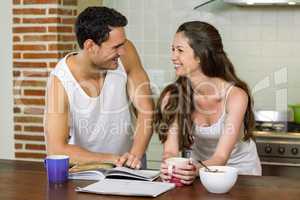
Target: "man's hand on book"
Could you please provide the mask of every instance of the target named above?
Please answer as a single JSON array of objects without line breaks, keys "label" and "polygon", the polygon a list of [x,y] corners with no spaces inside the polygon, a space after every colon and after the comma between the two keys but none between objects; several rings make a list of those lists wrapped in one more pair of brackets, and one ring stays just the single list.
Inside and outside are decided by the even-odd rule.
[{"label": "man's hand on book", "polygon": [[140,160],[136,155],[128,153],[126,153],[122,155],[118,160],[116,164],[118,166],[124,166],[135,169],[140,169],[141,167],[141,162]]}]

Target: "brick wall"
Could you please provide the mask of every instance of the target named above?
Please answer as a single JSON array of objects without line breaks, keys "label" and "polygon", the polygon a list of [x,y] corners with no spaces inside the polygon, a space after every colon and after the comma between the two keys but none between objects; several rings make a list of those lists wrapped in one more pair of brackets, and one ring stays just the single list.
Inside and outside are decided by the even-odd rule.
[{"label": "brick wall", "polygon": [[45,156],[45,146],[43,132],[43,116],[45,101],[45,87],[49,73],[59,59],[69,52],[76,48],[73,26],[74,21],[77,14],[77,0],[13,0],[13,59],[14,103],[14,125],[15,155],[16,159],[29,160],[42,160]]}]

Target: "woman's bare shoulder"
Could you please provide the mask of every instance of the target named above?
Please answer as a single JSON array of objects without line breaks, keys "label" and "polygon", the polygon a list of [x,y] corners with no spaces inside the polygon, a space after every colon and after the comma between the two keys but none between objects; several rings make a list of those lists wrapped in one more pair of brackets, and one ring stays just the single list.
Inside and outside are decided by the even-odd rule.
[{"label": "woman's bare shoulder", "polygon": [[246,91],[239,87],[235,86],[233,86],[233,87],[229,93],[227,97],[227,104],[229,107],[234,105],[237,106],[247,105],[249,97],[249,96]]}]

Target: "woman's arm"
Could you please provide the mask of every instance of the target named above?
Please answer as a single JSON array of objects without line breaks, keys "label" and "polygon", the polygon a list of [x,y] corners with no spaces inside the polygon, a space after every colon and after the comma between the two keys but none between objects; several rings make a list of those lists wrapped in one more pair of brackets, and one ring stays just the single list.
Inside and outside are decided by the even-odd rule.
[{"label": "woman's arm", "polygon": [[[176,118],[172,124],[171,124],[169,129],[166,134],[167,134],[167,138],[165,142],[163,144],[163,160],[167,159],[167,158],[179,156],[179,151],[178,128],[178,124]],[[164,109],[168,102],[170,97],[170,93],[168,92],[162,99],[161,106],[161,110],[164,111]]]},{"label": "woman's arm", "polygon": [[226,108],[225,108],[227,112],[225,121],[224,130],[220,138],[216,149],[212,157],[204,162],[204,164],[209,165],[225,165],[230,157],[231,153],[233,150],[235,145],[240,138],[240,130],[242,126],[248,102],[248,95],[241,89],[237,87],[233,87],[231,92],[227,99]]},{"label": "woman's arm", "polygon": [[179,156],[179,148],[178,131],[178,127],[177,120],[174,120],[176,121],[172,124],[167,133],[167,139],[163,145],[163,160],[164,160],[171,157],[175,157]]},{"label": "woman's arm", "polygon": [[[183,166],[182,166],[173,170],[172,174],[169,174],[169,166],[164,162],[167,158],[180,156],[179,145],[179,133],[178,120],[175,118],[174,122],[171,125],[169,129],[166,134],[167,134],[167,138],[164,143],[163,148],[163,161],[161,165],[161,176],[160,176],[163,181],[170,181],[172,177],[177,179],[181,181],[181,183],[189,185],[193,182],[197,174],[196,166],[192,163],[187,164],[189,165]],[[161,110],[163,110],[166,105],[168,101],[169,94],[167,93],[165,97],[162,100],[162,106]]]}]

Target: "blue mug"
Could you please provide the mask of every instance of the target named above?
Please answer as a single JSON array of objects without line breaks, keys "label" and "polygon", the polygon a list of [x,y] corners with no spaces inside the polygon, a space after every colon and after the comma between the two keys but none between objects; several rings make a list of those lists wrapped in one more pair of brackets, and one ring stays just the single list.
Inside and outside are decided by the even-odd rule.
[{"label": "blue mug", "polygon": [[48,179],[49,183],[59,184],[62,183],[67,182],[68,178],[69,162],[69,156],[63,155],[48,155],[44,161],[47,172]]}]

